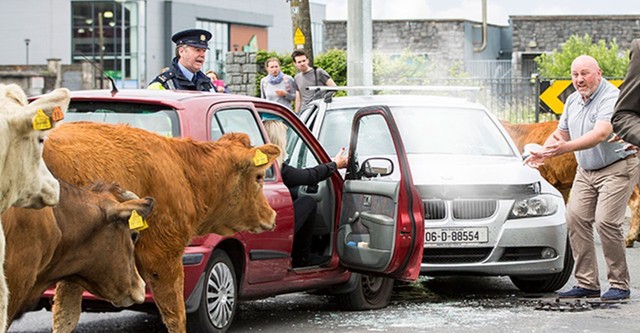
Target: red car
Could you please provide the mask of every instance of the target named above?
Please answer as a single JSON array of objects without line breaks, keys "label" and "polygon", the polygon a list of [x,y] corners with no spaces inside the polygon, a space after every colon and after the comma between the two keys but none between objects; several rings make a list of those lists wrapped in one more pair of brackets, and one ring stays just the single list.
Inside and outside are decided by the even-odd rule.
[{"label": "red car", "polygon": [[[183,259],[185,278],[184,293],[190,331],[213,332],[227,331],[237,310],[237,302],[287,293],[320,289],[324,292],[334,294],[345,309],[357,310],[381,308],[389,303],[394,279],[414,280],[419,276],[424,240],[423,202],[413,184],[403,145],[390,112],[385,108],[370,107],[362,110],[355,116],[350,147],[350,164],[344,177],[337,173],[315,186],[300,186],[294,196],[312,196],[317,204],[312,249],[322,255],[332,256],[330,261],[318,266],[292,268],[292,245],[294,230],[292,195],[283,182],[277,164],[270,169],[265,180],[264,191],[271,205],[277,212],[277,226],[275,230],[258,234],[238,233],[231,237],[223,237],[213,234],[196,238],[185,248]],[[260,145],[268,141],[261,119],[266,114],[280,117],[288,128],[287,161],[290,166],[304,168],[331,161],[330,157],[297,116],[277,103],[251,97],[227,94],[174,91],[125,90],[116,93],[95,91],[74,91],[65,121],[92,121],[112,123],[125,123],[167,136],[192,138],[198,140],[215,140],[226,132],[244,132],[249,134],[254,145]],[[358,140],[369,140],[373,138],[391,140],[397,153],[397,165],[388,158],[371,157],[364,161],[358,161]],[[86,311],[109,308],[105,303],[86,293],[84,305]],[[150,292],[144,304],[132,308],[146,311],[156,309]],[[389,131],[374,134],[370,128],[379,129],[380,122],[387,123]],[[390,179],[391,172],[395,176],[400,169],[400,179]],[[53,291],[49,289],[44,298],[51,298]]]}]

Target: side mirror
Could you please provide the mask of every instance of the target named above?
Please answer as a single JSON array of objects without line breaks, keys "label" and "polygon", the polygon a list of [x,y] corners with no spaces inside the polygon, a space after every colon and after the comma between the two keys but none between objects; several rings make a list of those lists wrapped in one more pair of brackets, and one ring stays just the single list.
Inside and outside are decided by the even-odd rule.
[{"label": "side mirror", "polygon": [[366,159],[363,163],[358,173],[360,177],[364,177],[371,178],[379,176],[387,176],[392,174],[394,170],[394,164],[390,159],[386,158],[378,157]]},{"label": "side mirror", "polygon": [[523,160],[524,160],[530,156],[532,151],[535,152],[539,151],[543,149],[543,146],[540,145],[535,143],[529,143],[524,145],[522,155]]}]

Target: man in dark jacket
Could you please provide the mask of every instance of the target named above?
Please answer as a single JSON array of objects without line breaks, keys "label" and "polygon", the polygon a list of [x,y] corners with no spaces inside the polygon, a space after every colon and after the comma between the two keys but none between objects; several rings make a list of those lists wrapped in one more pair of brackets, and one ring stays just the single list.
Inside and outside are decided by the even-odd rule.
[{"label": "man in dark jacket", "polygon": [[172,41],[176,43],[176,55],[168,69],[159,75],[149,84],[148,89],[165,90],[165,89],[176,90],[214,91],[211,81],[201,70],[205,61],[205,54],[208,49],[208,43],[212,36],[210,32],[200,29],[189,29],[177,33],[172,36]]},{"label": "man in dark jacket", "polygon": [[631,47],[630,61],[627,74],[620,88],[620,94],[615,106],[615,112],[612,118],[613,131],[623,140],[635,146],[640,146],[640,39],[633,39]]}]

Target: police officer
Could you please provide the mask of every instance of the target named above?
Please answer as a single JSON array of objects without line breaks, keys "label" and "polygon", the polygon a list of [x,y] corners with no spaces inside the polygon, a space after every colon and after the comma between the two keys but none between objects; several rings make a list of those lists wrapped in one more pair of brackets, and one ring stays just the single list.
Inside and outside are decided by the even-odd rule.
[{"label": "police officer", "polygon": [[200,29],[189,29],[173,34],[172,41],[176,43],[176,47],[175,56],[170,67],[159,75],[149,84],[148,89],[153,89],[162,90],[167,89],[207,91],[214,91],[211,81],[201,70],[205,60],[205,54],[208,49],[208,43],[212,36],[210,32]]}]

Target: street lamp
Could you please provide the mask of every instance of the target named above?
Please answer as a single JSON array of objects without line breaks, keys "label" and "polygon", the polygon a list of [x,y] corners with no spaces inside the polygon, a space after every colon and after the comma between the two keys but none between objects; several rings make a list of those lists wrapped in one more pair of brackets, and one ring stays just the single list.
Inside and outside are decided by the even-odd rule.
[{"label": "street lamp", "polygon": [[26,65],[29,65],[29,44],[31,40],[28,38],[24,39],[24,40],[26,47]]}]

